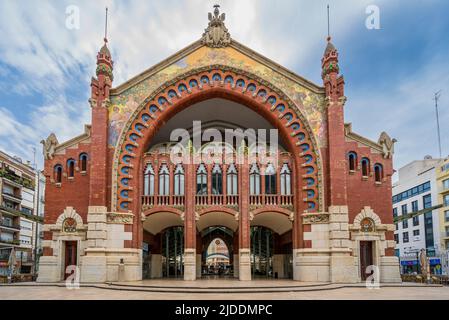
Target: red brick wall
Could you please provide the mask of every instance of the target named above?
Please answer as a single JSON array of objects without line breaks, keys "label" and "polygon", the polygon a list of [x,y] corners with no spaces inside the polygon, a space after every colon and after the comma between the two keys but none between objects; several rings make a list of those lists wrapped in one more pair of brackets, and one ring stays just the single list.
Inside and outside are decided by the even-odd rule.
[{"label": "red brick wall", "polygon": [[[347,160],[348,166],[347,180],[348,196],[349,218],[351,223],[356,215],[361,212],[364,206],[370,206],[373,210],[380,218],[383,224],[389,224],[393,223],[392,210],[392,199],[391,176],[393,172],[391,159],[384,159],[381,153],[372,153],[369,147],[362,147],[356,142],[346,142],[346,155],[352,151],[357,153],[357,167],[354,173],[349,173],[349,164]],[[366,181],[362,179],[362,174],[360,161],[364,156],[370,160],[370,175]],[[376,184],[374,174],[374,164],[377,163],[383,165],[384,177],[381,184]]]},{"label": "red brick wall", "polygon": [[[68,206],[74,207],[77,213],[82,217],[84,222],[87,223],[87,213],[89,202],[89,198],[90,160],[88,160],[86,175],[80,172],[80,166],[79,155],[86,152],[90,157],[90,143],[80,143],[77,148],[67,148],[64,155],[54,155],[53,160],[46,160],[44,172],[46,177],[45,204],[45,224],[54,224],[59,216],[64,210]],[[58,164],[62,165],[63,169],[62,183],[60,187],[55,184],[54,179],[54,167]],[[67,175],[67,160],[72,159],[76,160],[74,178],[70,180]]]}]

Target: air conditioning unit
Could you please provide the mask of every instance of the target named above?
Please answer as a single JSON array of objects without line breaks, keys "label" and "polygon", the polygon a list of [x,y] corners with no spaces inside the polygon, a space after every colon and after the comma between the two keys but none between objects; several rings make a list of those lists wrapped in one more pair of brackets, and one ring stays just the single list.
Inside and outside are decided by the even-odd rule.
[{"label": "air conditioning unit", "polygon": [[413,239],[413,241],[420,241],[420,236],[418,235],[419,236],[414,236]]}]

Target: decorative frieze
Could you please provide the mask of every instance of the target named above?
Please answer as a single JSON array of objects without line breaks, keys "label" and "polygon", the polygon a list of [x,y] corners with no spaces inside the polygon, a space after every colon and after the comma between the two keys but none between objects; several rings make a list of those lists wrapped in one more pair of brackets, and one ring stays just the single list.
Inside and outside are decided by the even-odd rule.
[{"label": "decorative frieze", "polygon": [[134,215],[131,213],[112,213],[112,212],[107,214],[107,222],[113,224],[133,224],[133,219]]},{"label": "decorative frieze", "polygon": [[329,213],[307,213],[302,215],[303,219],[303,224],[325,224],[329,223]]}]

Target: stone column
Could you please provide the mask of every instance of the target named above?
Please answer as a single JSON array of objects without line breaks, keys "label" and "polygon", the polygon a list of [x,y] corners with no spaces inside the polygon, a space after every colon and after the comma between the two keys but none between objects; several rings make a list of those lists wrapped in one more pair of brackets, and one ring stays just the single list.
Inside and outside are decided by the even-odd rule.
[{"label": "stone column", "polygon": [[358,278],[357,262],[352,254],[352,247],[350,238],[349,227],[348,206],[331,206],[329,209],[329,233],[330,255],[330,281],[333,283],[356,283]]},{"label": "stone column", "polygon": [[87,239],[87,247],[85,250],[85,256],[82,257],[81,262],[81,282],[101,283],[107,281],[107,259],[105,253],[107,234],[107,208],[102,206],[89,206],[87,220],[88,224]]},{"label": "stone column", "polygon": [[184,223],[184,242],[185,246],[184,251],[184,280],[191,281],[196,280],[197,271],[196,266],[197,259],[196,256],[196,229],[195,206],[195,188],[194,184],[196,180],[195,177],[195,164],[191,160],[186,166],[185,212]]},{"label": "stone column", "polygon": [[[293,279],[299,281],[301,280],[301,276],[300,257],[300,251],[304,246],[303,237],[303,233],[302,212],[304,211],[303,192],[301,188],[294,188],[294,214],[292,224],[292,244],[293,250],[292,254],[293,260]],[[302,186],[303,184],[302,173],[303,169],[299,163],[295,162],[294,178],[294,182],[296,186]]]},{"label": "stone column", "polygon": [[233,274],[234,278],[239,278],[239,256],[238,252],[239,244],[239,232],[238,230],[234,233],[233,242]]},{"label": "stone column", "polygon": [[239,172],[240,184],[240,198],[239,237],[239,256],[237,260],[239,264],[239,280],[246,281],[251,280],[251,272],[250,249],[250,230],[249,207],[249,171],[247,158],[244,154],[243,160],[241,163]]},{"label": "stone column", "polygon": [[202,274],[202,241],[201,234],[198,232],[197,231],[196,240],[196,278],[199,279],[201,278]]}]

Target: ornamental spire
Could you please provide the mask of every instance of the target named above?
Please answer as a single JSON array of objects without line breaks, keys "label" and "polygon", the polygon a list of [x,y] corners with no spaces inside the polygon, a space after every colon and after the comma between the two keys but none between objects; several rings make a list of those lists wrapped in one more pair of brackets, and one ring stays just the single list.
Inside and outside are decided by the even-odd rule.
[{"label": "ornamental spire", "polygon": [[104,44],[100,50],[97,56],[97,68],[96,73],[97,77],[101,75],[108,77],[112,82],[113,78],[113,73],[112,75],[113,67],[113,63],[111,54],[109,49],[107,45],[108,41],[107,37],[108,25],[108,9],[106,6],[105,23],[105,27]]},{"label": "ornamental spire", "polygon": [[209,23],[207,28],[206,28],[201,40],[204,45],[214,48],[222,48],[228,46],[231,42],[231,37],[229,32],[224,23],[226,17],[225,13],[220,14],[219,8],[220,7],[217,3],[214,7],[214,12],[208,14]]},{"label": "ornamental spire", "polygon": [[343,76],[340,75],[339,58],[338,51],[331,41],[330,28],[330,19],[329,4],[327,7],[327,26],[328,31],[327,38],[327,44],[323,56],[321,60],[322,64],[322,77],[324,86],[326,90],[326,96],[332,96],[335,98],[339,98],[344,96],[344,81]]}]

